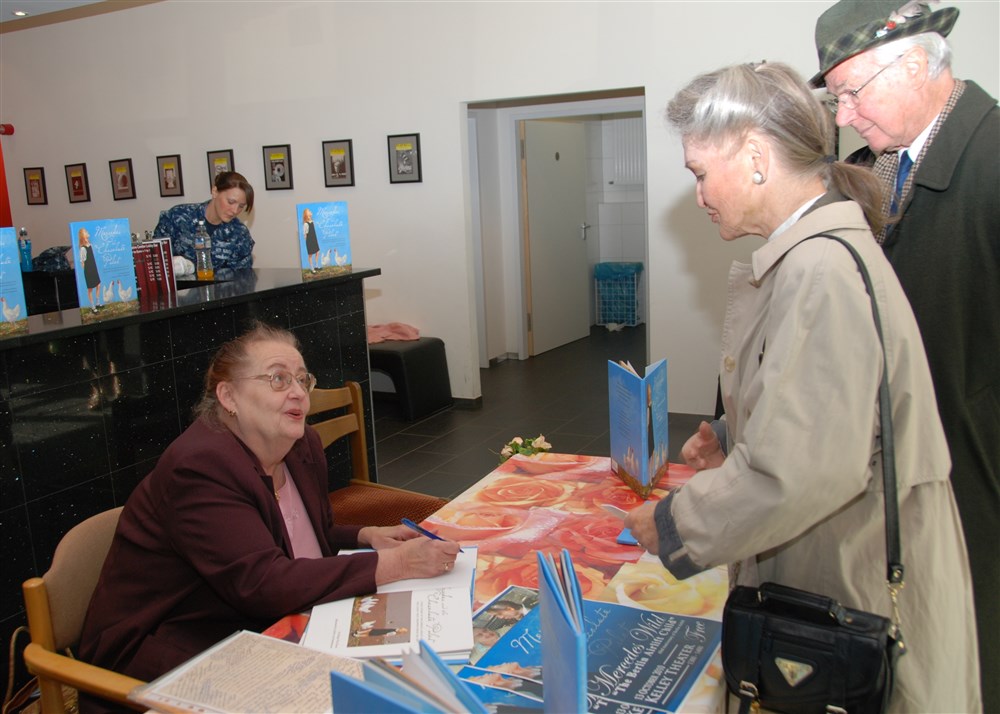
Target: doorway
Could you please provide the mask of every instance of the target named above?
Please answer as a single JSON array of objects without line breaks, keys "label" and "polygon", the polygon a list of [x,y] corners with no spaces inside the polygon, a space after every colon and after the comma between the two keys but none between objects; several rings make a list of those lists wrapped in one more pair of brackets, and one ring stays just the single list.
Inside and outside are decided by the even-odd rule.
[{"label": "doorway", "polygon": [[539,119],[518,122],[521,151],[521,203],[524,267],[525,303],[528,356],[534,356],[588,336],[590,326],[586,208],[586,144],[583,123],[579,121]]},{"label": "doorway", "polygon": [[[587,235],[588,295],[584,300],[588,316],[593,306],[593,280],[590,276],[593,264],[605,260],[645,260],[646,248],[644,91],[641,87],[595,93],[471,103],[467,106],[470,123],[470,162],[477,170],[470,173],[470,203],[474,203],[473,255],[483,270],[476,277],[476,295],[482,297],[482,307],[478,314],[479,341],[488,350],[480,365],[511,359],[527,359],[529,355],[527,298],[530,264],[525,257],[521,215],[518,122],[571,117],[588,127],[588,146],[586,182],[587,216],[584,221],[592,226]],[[619,179],[619,168],[611,158],[593,152],[591,140],[595,133],[600,141],[602,128],[622,117],[628,117],[637,128],[641,167],[630,167],[631,173],[641,177],[635,185],[625,186]],[[602,251],[598,209],[610,208],[619,215],[630,211],[635,222],[629,226],[612,226],[609,251]],[[633,254],[623,257],[614,254],[620,250],[623,227],[633,231]],[[627,189],[632,205],[623,206]],[[598,206],[603,200],[615,205]]]}]

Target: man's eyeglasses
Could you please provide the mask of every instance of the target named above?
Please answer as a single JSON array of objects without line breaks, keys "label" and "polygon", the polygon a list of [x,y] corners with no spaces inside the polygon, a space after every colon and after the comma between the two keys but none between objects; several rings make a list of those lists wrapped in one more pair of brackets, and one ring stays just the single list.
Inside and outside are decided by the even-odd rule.
[{"label": "man's eyeglasses", "polygon": [[883,72],[897,62],[904,54],[900,54],[889,63],[880,68],[875,74],[857,88],[853,90],[846,90],[835,96],[830,96],[824,103],[835,115],[841,106],[853,111],[857,109],[860,104],[858,97],[859,93],[879,76]]},{"label": "man's eyeglasses", "polygon": [[273,391],[283,392],[288,390],[292,385],[293,381],[298,383],[301,388],[308,393],[312,392],[316,385],[316,380],[315,376],[308,372],[295,375],[287,371],[279,370],[268,374],[256,375],[252,376],[242,377],[239,379],[251,379],[267,381]]}]

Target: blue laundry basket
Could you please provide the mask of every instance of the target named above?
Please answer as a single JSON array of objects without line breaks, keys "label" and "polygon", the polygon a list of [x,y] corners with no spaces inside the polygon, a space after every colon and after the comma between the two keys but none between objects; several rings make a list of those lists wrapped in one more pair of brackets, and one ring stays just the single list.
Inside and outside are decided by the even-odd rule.
[{"label": "blue laundry basket", "polygon": [[603,262],[595,265],[595,295],[597,324],[602,326],[612,324],[635,326],[641,322],[639,295],[639,285],[643,264],[635,262]]}]

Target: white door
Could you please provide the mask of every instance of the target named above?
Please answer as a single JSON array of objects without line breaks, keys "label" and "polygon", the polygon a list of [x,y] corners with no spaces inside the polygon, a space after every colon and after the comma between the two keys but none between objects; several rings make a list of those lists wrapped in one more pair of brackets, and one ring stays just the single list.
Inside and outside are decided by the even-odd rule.
[{"label": "white door", "polygon": [[526,302],[528,318],[528,355],[534,355],[589,336],[589,272],[585,229],[586,195],[585,125],[579,121],[529,120],[521,122],[522,154],[522,222],[525,239]]}]

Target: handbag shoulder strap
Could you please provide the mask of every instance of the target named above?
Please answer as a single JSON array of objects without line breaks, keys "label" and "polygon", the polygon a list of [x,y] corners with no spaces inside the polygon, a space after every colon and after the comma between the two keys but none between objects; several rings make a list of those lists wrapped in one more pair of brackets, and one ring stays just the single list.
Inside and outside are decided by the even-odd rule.
[{"label": "handbag shoulder strap", "polygon": [[904,569],[901,559],[894,445],[891,414],[891,403],[888,384],[888,367],[882,325],[871,278],[864,262],[857,250],[846,239],[830,234],[822,233],[810,236],[804,240],[821,237],[836,241],[845,247],[855,260],[869,296],[876,330],[882,349],[882,378],[879,389],[879,399],[882,445],[882,462],[883,472],[886,532],[887,568],[887,579],[893,604],[894,616],[893,620],[898,628],[897,594],[903,585]]}]

